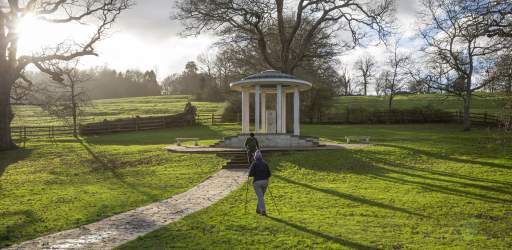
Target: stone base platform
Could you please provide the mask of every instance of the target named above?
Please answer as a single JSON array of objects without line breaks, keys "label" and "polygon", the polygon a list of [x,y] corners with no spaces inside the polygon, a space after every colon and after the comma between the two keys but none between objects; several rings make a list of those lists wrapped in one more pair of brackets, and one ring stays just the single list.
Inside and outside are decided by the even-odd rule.
[{"label": "stone base platform", "polygon": [[[299,151],[310,151],[331,150],[348,149],[366,147],[372,144],[343,144],[329,143],[325,143],[315,147],[283,147],[275,148],[262,147],[260,151],[267,152],[276,152]],[[171,145],[164,148],[169,152],[188,153],[213,153],[236,152],[245,151],[242,147],[238,148],[206,147],[208,146],[183,146]]]},{"label": "stone base platform", "polygon": [[[317,137],[312,137],[298,136],[290,134],[256,134],[255,138],[256,137],[259,143],[261,148],[300,148],[317,147],[321,146]],[[249,134],[241,134],[236,136],[226,137],[221,141],[213,145],[212,147],[227,148],[243,148],[245,141],[249,136]]]}]

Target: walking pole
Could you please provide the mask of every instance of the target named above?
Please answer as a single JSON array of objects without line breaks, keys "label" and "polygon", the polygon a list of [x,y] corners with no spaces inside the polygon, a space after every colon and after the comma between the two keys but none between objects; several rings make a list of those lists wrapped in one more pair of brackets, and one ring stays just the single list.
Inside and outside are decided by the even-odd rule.
[{"label": "walking pole", "polygon": [[244,205],[245,214],[247,214],[247,204],[248,198],[247,200],[248,194],[249,179],[249,175],[247,178],[246,186],[245,199],[245,207]]},{"label": "walking pole", "polygon": [[272,194],[271,189],[270,191],[270,186],[268,189],[270,195],[275,207],[276,207],[276,209],[279,215],[281,216],[280,210],[278,208],[273,195]]}]

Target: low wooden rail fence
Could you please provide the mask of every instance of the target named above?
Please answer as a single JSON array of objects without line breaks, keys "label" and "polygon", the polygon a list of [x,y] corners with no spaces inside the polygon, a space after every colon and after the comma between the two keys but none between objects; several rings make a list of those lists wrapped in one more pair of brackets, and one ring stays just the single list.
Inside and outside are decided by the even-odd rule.
[{"label": "low wooden rail fence", "polygon": [[178,127],[192,125],[196,123],[194,116],[192,114],[184,113],[166,116],[142,117],[138,117],[126,119],[108,120],[101,122],[85,124],[81,124],[79,129],[81,135],[103,134],[108,133],[122,132],[137,131],[157,129],[173,127]]},{"label": "low wooden rail fence", "polygon": [[196,122],[203,124],[210,124],[223,123],[225,122],[222,116],[222,115],[217,114],[213,113],[199,113],[197,114],[196,115]]},{"label": "low wooden rail fence", "polygon": [[11,128],[11,135],[14,140],[17,140],[25,145],[25,142],[29,139],[46,139],[53,140],[59,137],[69,137],[73,136],[73,128],[69,126],[16,126]]}]

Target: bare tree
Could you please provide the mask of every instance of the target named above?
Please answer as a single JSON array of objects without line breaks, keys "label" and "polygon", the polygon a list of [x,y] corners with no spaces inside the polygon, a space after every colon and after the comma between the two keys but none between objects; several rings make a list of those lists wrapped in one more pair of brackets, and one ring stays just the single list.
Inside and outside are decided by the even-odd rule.
[{"label": "bare tree", "polygon": [[487,36],[490,26],[487,17],[472,7],[488,1],[481,0],[469,1],[449,0],[423,0],[423,16],[426,26],[422,29],[421,34],[427,46],[424,51],[429,57],[430,65],[441,64],[444,71],[442,74],[447,76],[445,80],[440,81],[433,78],[432,68],[427,68],[427,72],[423,78],[431,87],[459,96],[463,100],[464,112],[464,130],[469,130],[471,126],[470,115],[470,106],[472,94],[476,91],[482,89],[489,82],[477,79],[475,75],[484,73],[492,66],[493,56],[510,46],[510,41],[500,36]]},{"label": "bare tree", "polygon": [[374,57],[369,55],[365,55],[361,57],[356,61],[356,67],[359,72],[359,76],[363,79],[361,83],[363,88],[363,92],[364,96],[367,96],[367,90],[371,79],[375,76],[375,72],[376,64]]},{"label": "bare tree", "polygon": [[340,84],[339,84],[341,88],[339,92],[341,92],[339,94],[347,96],[353,95],[354,94],[352,78],[350,74],[348,69],[345,66],[343,69],[342,67],[341,73],[339,78],[340,82]]},{"label": "bare tree", "polygon": [[382,72],[375,78],[375,91],[377,96],[380,96],[385,94],[385,89],[388,84],[388,83],[390,80],[390,76],[391,74],[389,70],[386,70]]},{"label": "bare tree", "polygon": [[58,81],[54,81],[55,88],[49,84],[49,88],[42,103],[42,108],[52,115],[64,120],[70,122],[73,128],[73,134],[76,138],[78,135],[78,119],[83,110],[83,107],[88,103],[88,99],[83,84],[89,81],[92,77],[88,75],[83,71],[81,71],[76,68],[76,64],[72,64],[69,66],[62,67],[58,66],[52,67],[52,72],[58,73],[63,77]]},{"label": "bare tree", "polygon": [[512,38],[512,2],[508,0],[476,0],[471,7],[476,12],[480,13],[486,20],[488,24],[488,30],[486,34],[489,38],[495,36]]},{"label": "bare tree", "polygon": [[408,75],[406,69],[410,61],[409,56],[403,54],[398,51],[399,47],[399,39],[393,43],[393,47],[390,55],[387,61],[390,68],[388,73],[384,74],[386,75],[384,89],[385,94],[388,95],[388,109],[391,110],[393,100],[397,93],[403,90]]},{"label": "bare tree", "polygon": [[[25,75],[26,66],[32,65],[39,70],[52,76],[53,80],[62,80],[62,75],[57,72],[53,72],[48,65],[61,61],[68,61],[87,55],[97,55],[94,46],[103,36],[122,11],[128,8],[131,4],[131,0],[28,0],[24,1],[14,0],[0,1],[0,57],[0,150],[10,149],[15,147],[11,137],[10,124],[13,117],[11,106],[11,98],[12,90],[18,80],[30,84],[30,80]],[[31,55],[18,55],[18,48],[19,36],[17,26],[20,21],[28,15],[36,16],[39,20],[57,24],[74,23],[86,23],[96,25],[95,31],[86,42],[75,41],[71,44],[64,42],[57,44],[54,48],[46,49]]]},{"label": "bare tree", "polygon": [[[269,67],[287,73],[292,73],[303,62],[323,55],[310,53],[312,49],[319,44],[325,43],[335,38],[337,31],[341,30],[348,31],[352,36],[352,40],[355,45],[363,38],[363,33],[359,29],[363,27],[375,30],[382,39],[387,35],[387,19],[393,8],[394,0],[365,1],[349,0],[302,0],[296,1],[296,6],[285,4],[285,0],[235,0],[231,1],[215,0],[206,1],[194,0],[178,0],[177,5],[177,11],[175,18],[184,22],[186,34],[197,34],[208,30],[216,31],[217,35],[227,39],[238,38],[237,42],[244,41],[254,41],[263,60]],[[270,44],[278,44],[274,47]],[[275,38],[270,37],[275,34]]]}]

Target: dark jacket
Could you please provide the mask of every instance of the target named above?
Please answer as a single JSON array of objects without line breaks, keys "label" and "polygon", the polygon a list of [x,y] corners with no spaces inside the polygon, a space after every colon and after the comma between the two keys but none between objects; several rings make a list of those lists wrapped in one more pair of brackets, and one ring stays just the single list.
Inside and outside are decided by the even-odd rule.
[{"label": "dark jacket", "polygon": [[248,137],[245,142],[244,145],[247,151],[248,150],[253,152],[256,151],[258,148],[259,150],[259,144],[256,138],[252,137]]},{"label": "dark jacket", "polygon": [[271,172],[269,167],[265,161],[261,160],[257,161],[255,161],[251,164],[249,172],[249,177],[254,177],[253,181],[256,181],[269,179],[270,176],[271,178]]}]

